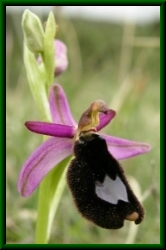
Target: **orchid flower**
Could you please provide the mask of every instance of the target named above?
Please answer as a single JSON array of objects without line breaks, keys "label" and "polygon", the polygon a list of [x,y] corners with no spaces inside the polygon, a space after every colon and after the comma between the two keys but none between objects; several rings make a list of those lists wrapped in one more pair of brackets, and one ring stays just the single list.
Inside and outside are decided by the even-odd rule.
[{"label": "orchid flower", "polygon": [[[22,196],[27,197],[34,191],[42,180],[51,169],[60,162],[67,157],[73,154],[73,149],[75,138],[79,128],[76,123],[71,113],[69,105],[65,94],[62,87],[57,84],[53,84],[50,90],[49,99],[50,108],[52,117],[54,123],[32,121],[28,121],[24,124],[29,130],[36,133],[50,136],[47,140],[42,143],[32,154],[25,163],[20,173],[18,181],[18,190]],[[100,134],[106,141],[108,149],[112,156],[118,160],[129,158],[137,155],[147,153],[150,149],[150,145],[144,143],[132,141],[108,135],[104,134]],[[113,119],[116,113],[112,110],[107,110],[107,112],[103,112],[106,110],[101,110],[99,117],[99,124],[96,128],[96,131],[100,131],[104,127]],[[83,119],[80,119],[81,122]]]}]

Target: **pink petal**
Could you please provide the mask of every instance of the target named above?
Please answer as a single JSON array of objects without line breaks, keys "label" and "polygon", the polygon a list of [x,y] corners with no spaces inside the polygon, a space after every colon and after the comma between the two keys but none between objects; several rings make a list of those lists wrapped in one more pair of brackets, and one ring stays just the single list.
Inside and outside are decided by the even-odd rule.
[{"label": "pink petal", "polygon": [[32,154],[25,163],[22,169],[21,170],[18,181],[18,190],[22,196],[26,197],[30,195],[36,188],[47,173],[61,161],[67,157],[72,154],[73,141],[71,139],[51,137],[40,145]]},{"label": "pink petal", "polygon": [[50,108],[52,116],[54,123],[68,125],[72,126],[76,126],[76,122],[74,120],[72,116],[68,102],[65,94],[62,87],[58,84],[54,84],[51,88],[49,98]]},{"label": "pink petal", "polygon": [[26,123],[25,121],[25,126],[31,131],[36,133],[46,135],[58,137],[62,137],[73,138],[75,133],[75,127],[71,126],[69,126],[61,124],[57,124],[44,122],[28,121]]},{"label": "pink petal", "polygon": [[124,139],[115,137],[102,134],[101,136],[105,139],[107,143],[108,149],[113,156],[118,160],[129,158],[137,155],[146,153],[150,151],[151,150],[151,146],[148,144],[143,143],[139,142],[131,141]]},{"label": "pink petal", "polygon": [[107,114],[101,113],[100,112],[99,118],[100,122],[98,126],[96,128],[98,132],[100,130],[107,125],[114,117],[116,114],[116,112],[112,110],[109,110]]}]

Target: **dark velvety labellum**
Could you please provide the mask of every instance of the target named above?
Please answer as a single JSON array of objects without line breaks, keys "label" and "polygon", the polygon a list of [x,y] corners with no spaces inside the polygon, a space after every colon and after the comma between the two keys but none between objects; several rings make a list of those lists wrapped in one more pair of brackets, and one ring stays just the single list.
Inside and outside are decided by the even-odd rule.
[{"label": "dark velvety labellum", "polygon": [[135,224],[139,224],[144,218],[144,210],[143,208],[131,189],[125,176],[122,168],[115,158],[109,153],[105,139],[93,132],[88,133],[86,132],[82,132],[79,137],[74,146],[74,153],[75,157],[70,164],[67,173],[67,182],[72,194],[75,203],[78,210],[82,215],[84,217],[102,228],[113,229],[121,228],[124,224],[124,220],[133,213],[136,212],[138,216],[135,221]]}]

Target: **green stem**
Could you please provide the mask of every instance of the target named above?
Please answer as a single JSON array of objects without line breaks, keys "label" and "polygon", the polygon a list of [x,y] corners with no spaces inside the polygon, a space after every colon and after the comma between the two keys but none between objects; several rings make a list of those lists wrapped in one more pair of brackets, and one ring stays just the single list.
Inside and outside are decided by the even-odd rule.
[{"label": "green stem", "polygon": [[[41,115],[42,120],[47,121],[51,121],[51,115],[50,108],[48,100],[48,94],[50,86],[53,82],[55,65],[54,66],[55,58],[54,39],[56,31],[56,26],[54,17],[53,12],[50,12],[46,23],[45,31],[44,32],[40,21],[38,17],[26,9],[23,16],[22,23],[24,35],[24,60],[31,91],[38,108]],[[66,165],[69,159],[67,158],[59,164],[45,177],[40,185],[39,197],[38,206],[38,213],[36,229],[36,243],[47,243],[49,239],[52,224],[54,216],[57,210],[60,199],[65,186],[65,173]],[[39,53],[37,52],[41,52],[43,63],[40,65],[37,64],[35,53]]]},{"label": "green stem", "polygon": [[38,212],[36,226],[36,234],[35,243],[38,244],[47,244],[49,240],[52,223],[56,212],[66,183],[65,180],[66,166],[70,158],[71,157],[68,157],[59,164],[52,170],[48,173],[48,174],[43,180],[40,185],[38,205]]},{"label": "green stem", "polygon": [[35,243],[37,244],[41,243],[42,244],[46,244],[48,240],[47,226],[48,222],[49,212],[49,207],[47,201],[48,203],[46,196],[47,198],[49,187],[49,175],[52,173],[49,173],[47,177],[46,176],[40,185],[39,189],[38,206],[37,218],[36,227],[36,236]]}]

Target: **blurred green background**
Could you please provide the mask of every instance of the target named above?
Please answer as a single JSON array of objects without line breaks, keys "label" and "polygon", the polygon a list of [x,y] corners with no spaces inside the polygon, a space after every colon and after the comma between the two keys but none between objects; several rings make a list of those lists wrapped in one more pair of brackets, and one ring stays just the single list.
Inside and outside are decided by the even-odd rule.
[{"label": "blurred green background", "polygon": [[[90,21],[79,18],[62,17],[60,8],[54,8],[58,28],[57,37],[65,42],[68,48],[69,67],[63,75],[55,79],[55,83],[59,83],[64,87],[74,117],[77,122],[81,114],[95,99],[102,99],[108,104],[110,108],[116,110],[117,114],[113,121],[102,131],[115,136],[137,141],[147,142],[152,145],[152,150],[147,154],[120,161],[127,175],[134,177],[136,182],[141,190],[143,202],[146,212],[146,218],[138,227],[127,221],[122,229],[116,230],[108,230],[100,228],[83,219],[74,206],[71,195],[66,186],[53,225],[50,243],[74,243],[121,244],[129,243],[146,244],[160,244],[159,190],[160,154],[159,122],[160,118],[159,109],[159,34],[159,21],[142,24],[138,24],[123,22],[119,23],[109,22]],[[32,133],[25,129],[24,122],[28,120],[40,120],[40,118],[30,91],[23,61],[23,38],[21,26],[21,19],[22,13],[11,12],[6,15],[6,82],[7,98],[6,108],[7,134],[7,154],[6,165],[7,169],[6,194],[6,209],[7,213],[6,228],[7,243],[33,243],[34,241],[38,188],[30,198],[22,198],[17,191],[17,180],[20,169],[27,158],[42,141],[42,136]],[[43,23],[47,20],[47,15],[41,14],[40,17]]]}]

